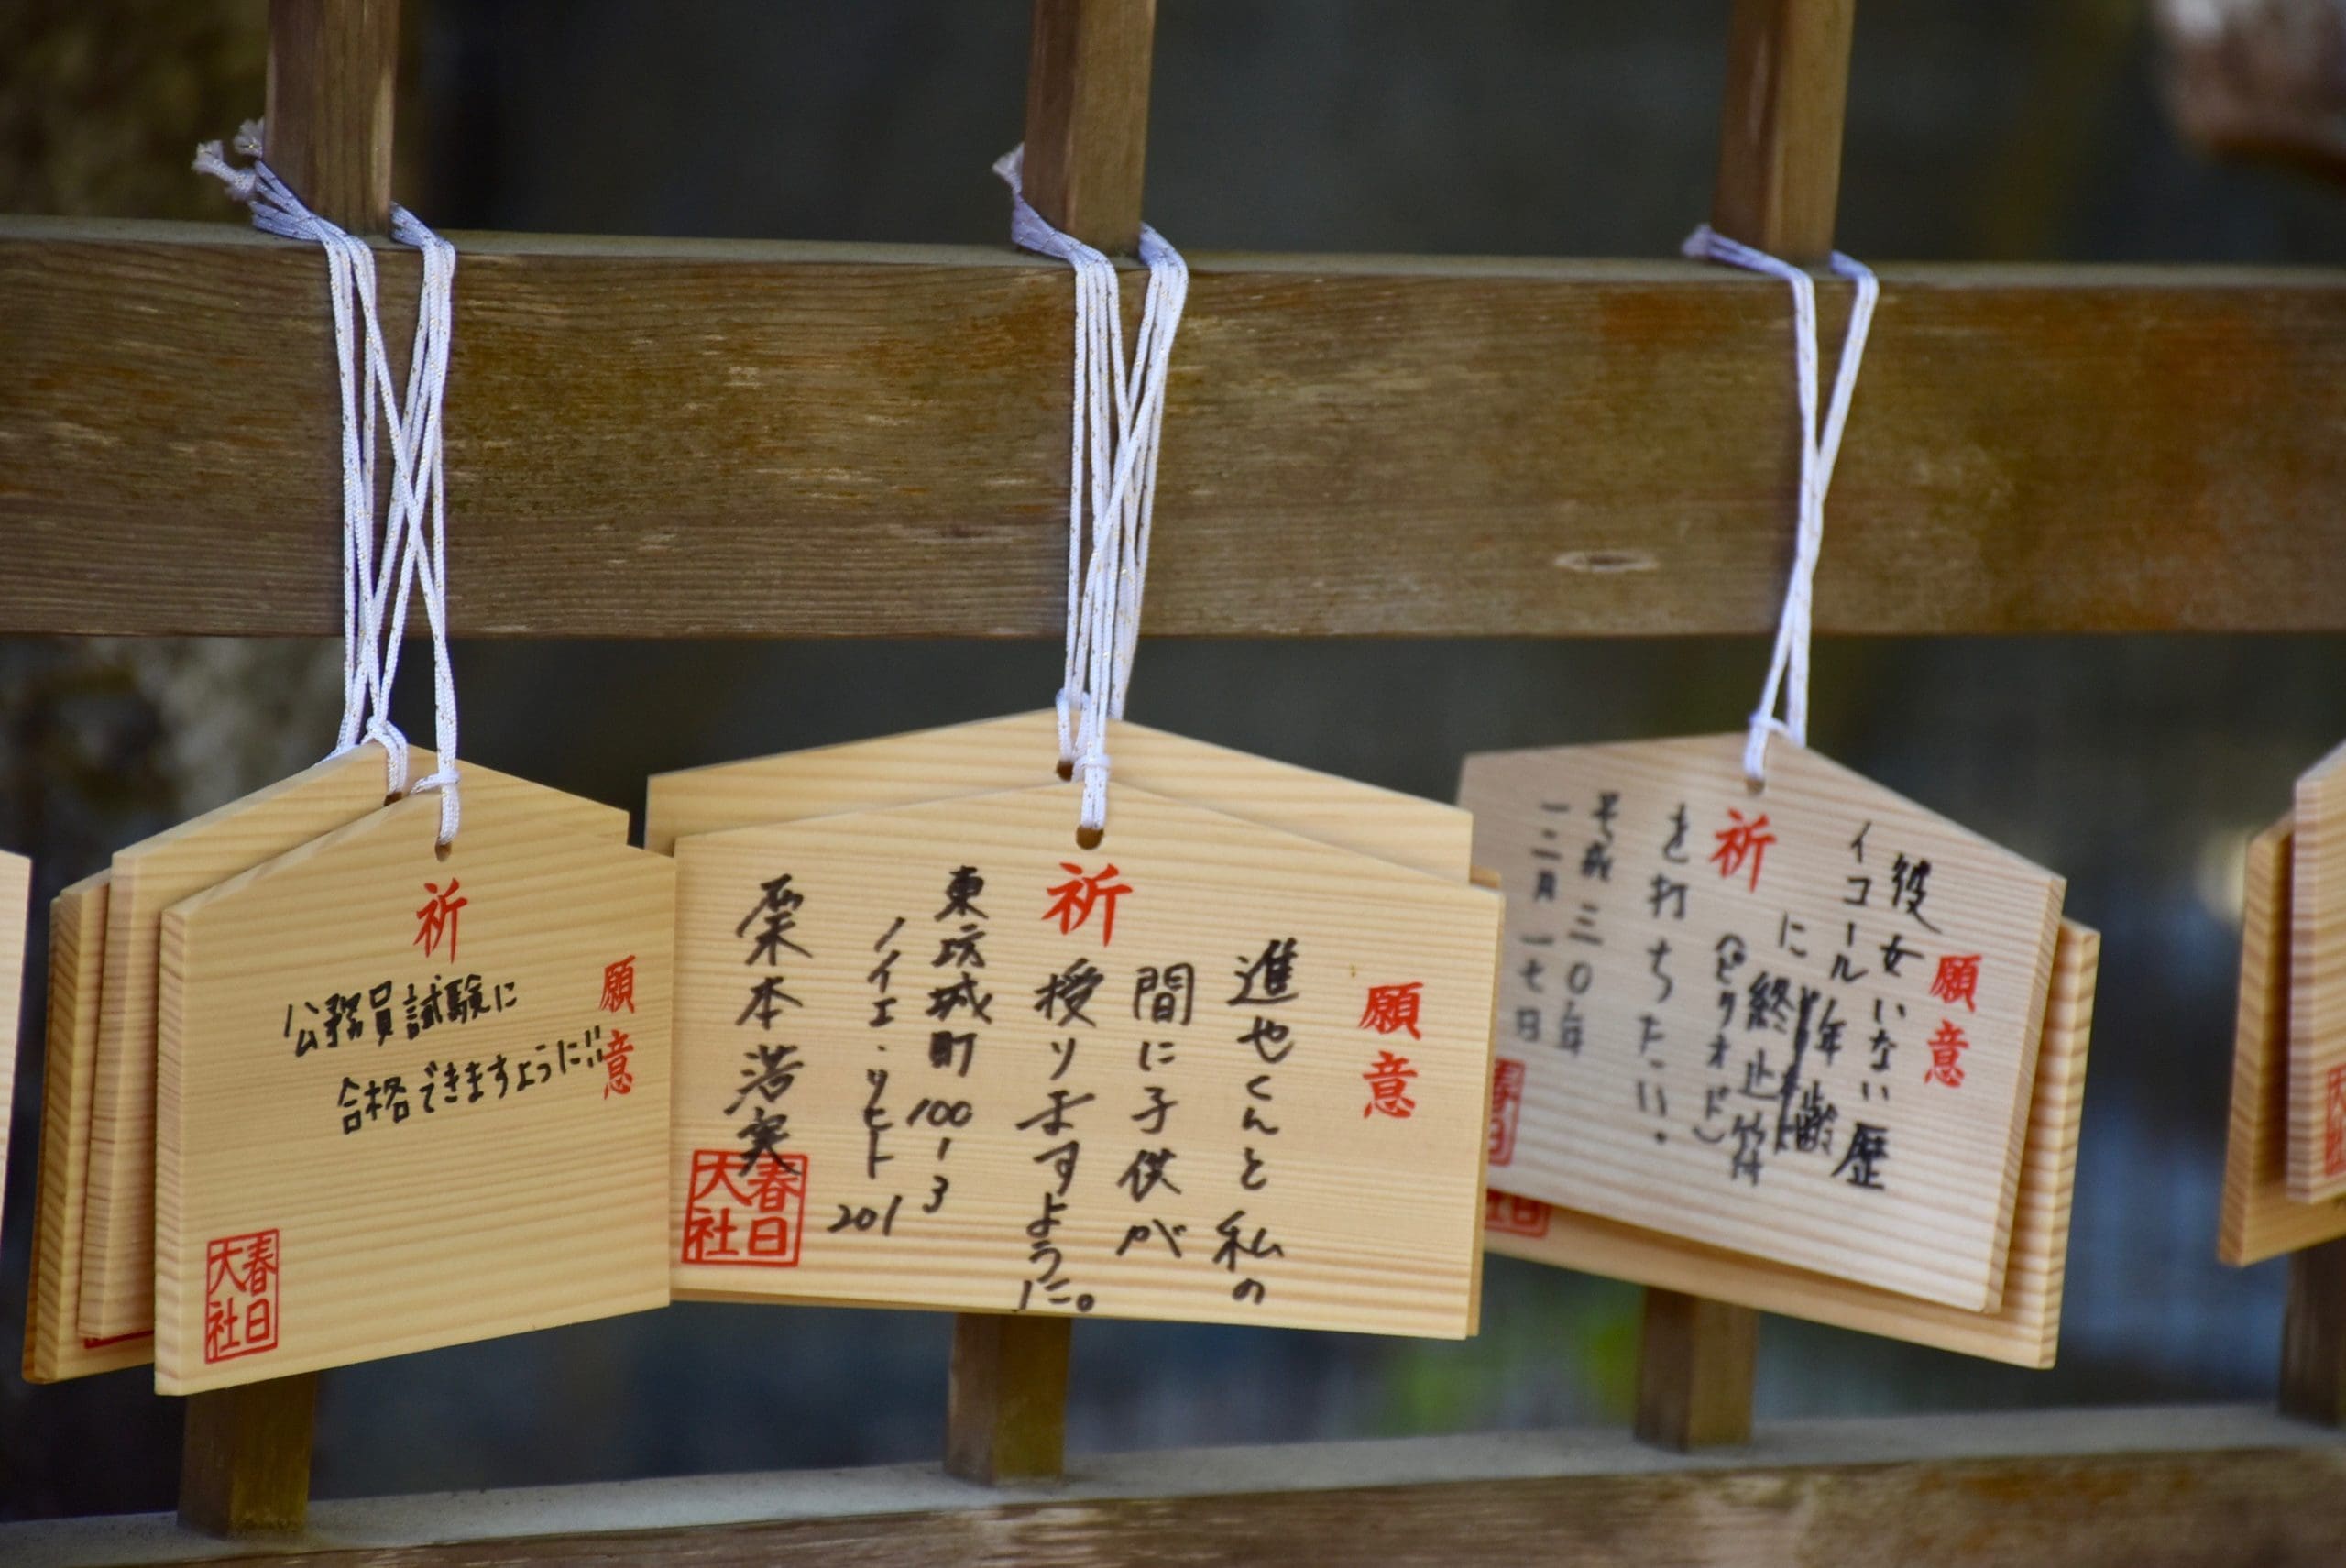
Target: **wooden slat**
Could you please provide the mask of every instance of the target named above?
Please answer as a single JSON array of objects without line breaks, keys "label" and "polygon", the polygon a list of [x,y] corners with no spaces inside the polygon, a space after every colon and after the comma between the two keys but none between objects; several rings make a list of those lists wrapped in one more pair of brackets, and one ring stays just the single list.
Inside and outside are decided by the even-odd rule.
[{"label": "wooden slat", "polygon": [[948,1475],[985,1485],[1057,1477],[1063,1468],[1065,1412],[1072,1321],[1064,1317],[962,1313],[955,1315],[944,1466]]},{"label": "wooden slat", "polygon": [[2290,1255],[2281,1376],[2280,1404],[2284,1413],[2331,1426],[2346,1426],[2346,1239],[2330,1241]]},{"label": "wooden slat", "polygon": [[[463,236],[450,405],[452,599],[459,633],[575,636],[1058,634],[1064,626],[1069,291],[1065,268],[989,250]],[[1151,633],[1449,635],[1752,632],[1772,628],[1789,556],[1795,468],[1784,291],[1771,280],[1686,263],[1200,258],[1173,378],[1146,620]],[[1825,632],[2346,630],[2346,270],[1891,269],[1834,493],[1836,525],[1816,591]],[[1,633],[336,633],[339,609],[331,346],[317,254],[230,226],[0,219]],[[394,335],[412,296],[413,256],[385,253]]]},{"label": "wooden slat", "polygon": [[1037,213],[1059,229],[1110,254],[1130,253],[1136,246],[1141,220],[1156,0],[1034,0],[1025,137],[1024,190]]},{"label": "wooden slat", "polygon": [[1759,1313],[1749,1308],[1650,1287],[1643,1293],[1642,1332],[1639,1351],[1635,1432],[1640,1441],[1679,1451],[1746,1442],[1750,1438]]},{"label": "wooden slat", "polygon": [[399,0],[270,0],[265,157],[312,211],[356,233],[387,233],[391,198],[393,102],[399,23]]},{"label": "wooden slat", "polygon": [[1810,264],[1823,259],[1833,247],[1855,0],[1735,0],[1729,27],[1727,77],[1722,105],[1720,152],[1712,222],[1719,232],[1789,260]]},{"label": "wooden slat", "polygon": [[186,1528],[214,1535],[240,1537],[291,1534],[303,1529],[307,1506],[317,1375],[302,1374],[195,1395],[187,1398],[178,1518]]},{"label": "wooden slat", "polygon": [[[2333,1568],[2346,1529],[2346,1447],[2335,1434],[2253,1409],[2184,1408],[1797,1423],[1770,1428],[1765,1450],[1731,1458],[1663,1456],[1611,1432],[1530,1433],[1105,1456],[1042,1494],[1013,1497],[967,1486],[927,1467],[674,1480],[319,1504],[309,1539],[214,1560],[334,1568],[483,1568],[584,1562],[707,1568],[729,1565],[1131,1564],[1145,1568],[1269,1563],[1435,1565],[1773,1568],[1849,1563],[1979,1568],[2043,1563],[2089,1568]],[[0,1527],[0,1559],[15,1568],[189,1561],[216,1549],[151,1518]]]}]

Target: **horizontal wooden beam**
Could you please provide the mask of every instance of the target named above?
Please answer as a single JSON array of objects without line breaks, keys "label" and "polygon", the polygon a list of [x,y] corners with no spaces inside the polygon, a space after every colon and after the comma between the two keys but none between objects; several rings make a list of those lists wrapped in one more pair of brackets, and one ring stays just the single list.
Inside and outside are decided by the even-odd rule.
[{"label": "horizontal wooden beam", "polygon": [[1616,1432],[1530,1433],[1102,1456],[1072,1464],[1068,1480],[1018,1493],[969,1486],[928,1467],[716,1477],[315,1504],[305,1540],[230,1547],[176,1529],[165,1515],[0,1527],[0,1559],[17,1568],[216,1561],[301,1568],[485,1568],[620,1559],[650,1568],[860,1563],[1233,1564],[1286,1561],[1372,1564],[1702,1564],[1757,1568],[1846,1562],[1968,1568],[2025,1563],[2098,1568],[2333,1568],[2346,1530],[2346,1439],[2259,1410],[2214,1407],[1791,1423],[1764,1429],[1753,1447],[1727,1455],[1667,1456]]},{"label": "horizontal wooden beam", "polygon": [[[1065,269],[997,250],[464,235],[449,401],[452,598],[460,633],[599,637],[1058,634],[1063,623],[1069,282]],[[1555,635],[1761,631],[1773,623],[1789,555],[1795,462],[1787,296],[1779,283],[1685,263],[1202,256],[1173,367],[1146,628],[1171,635]],[[2346,630],[2346,270],[1891,267],[1836,481],[1816,595],[1826,632]],[[331,633],[339,626],[334,407],[322,262],[314,250],[219,226],[3,218],[0,241],[0,633]],[[412,301],[413,256],[384,252],[394,322]]]}]

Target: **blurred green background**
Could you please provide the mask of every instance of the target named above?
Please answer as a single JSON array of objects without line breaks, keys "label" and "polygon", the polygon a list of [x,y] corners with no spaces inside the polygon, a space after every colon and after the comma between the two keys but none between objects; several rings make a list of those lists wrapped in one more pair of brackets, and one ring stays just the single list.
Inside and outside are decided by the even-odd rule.
[{"label": "blurred green background", "polygon": [[[2293,775],[2346,732],[2346,640],[2206,638],[1829,641],[1819,650],[1813,740],[1832,754],[2071,877],[2068,912],[2106,933],[2059,1368],[2031,1374],[1773,1318],[1762,1332],[1759,1416],[2270,1397],[2279,1339],[2279,1266],[2231,1272],[2213,1261],[2244,839],[2284,809]],[[1001,243],[1007,214],[986,165],[1020,134],[1026,20],[1023,0],[407,0],[398,193],[438,227]],[[1708,208],[1726,0],[1569,6],[1544,0],[1165,0],[1157,48],[1149,218],[1185,248],[1664,255]],[[1840,243],[1864,258],[2335,261],[2346,238],[2346,203],[2306,173],[2209,161],[2185,146],[2162,102],[2162,57],[2148,9],[2132,0],[1948,0],[1860,11]],[[336,1371],[324,1378],[315,1484],[320,1496],[933,1458],[940,1448],[948,1322],[930,1314],[686,1306],[667,1311]],[[1392,643],[1148,642],[1137,664],[1132,716],[1146,722],[1444,799],[1469,750],[1735,728],[1756,696],[1766,651],[1753,640]],[[1494,1259],[1480,1339],[1457,1345],[1195,1326],[1088,1322],[1077,1336],[1069,1445],[1084,1451],[1618,1421],[1627,1414],[1638,1296],[1624,1286]],[[1058,650],[1036,642],[466,644],[458,652],[468,756],[637,808],[647,772],[1043,705],[1057,684]],[[335,721],[337,650],[302,642],[0,642],[0,841],[37,854],[42,899],[126,843],[322,755]],[[240,219],[186,164],[192,146],[260,111],[263,0],[17,0],[0,11],[0,210]],[[37,1389],[0,1374],[0,1519],[170,1506],[179,1414],[138,1372]],[[41,998],[27,996],[0,1264],[0,1342],[20,1332],[38,1109]],[[1168,420],[1167,463],[1182,460],[1178,404]]]}]

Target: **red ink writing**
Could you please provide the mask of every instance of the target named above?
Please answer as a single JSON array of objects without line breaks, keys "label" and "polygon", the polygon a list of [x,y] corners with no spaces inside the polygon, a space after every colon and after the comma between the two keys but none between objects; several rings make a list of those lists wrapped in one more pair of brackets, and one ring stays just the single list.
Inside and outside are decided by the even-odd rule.
[{"label": "red ink writing", "polygon": [[1491,1103],[1487,1163],[1496,1166],[1510,1164],[1523,1091],[1525,1069],[1522,1061],[1504,1058],[1496,1061]]},{"label": "red ink writing", "polygon": [[1976,995],[1982,956],[1974,955],[1949,955],[1942,957],[1930,988],[1931,995],[1951,1006],[1959,1002],[1971,1011],[1976,1011]]},{"label": "red ink writing", "polygon": [[1550,1227],[1550,1210],[1547,1204],[1538,1200],[1486,1190],[1485,1230],[1532,1237],[1543,1236]]},{"label": "red ink writing", "polygon": [[635,1012],[635,956],[630,956],[606,966],[598,1010],[607,1013]]},{"label": "red ink writing", "polygon": [[2346,1171],[2346,1064],[2329,1069],[2325,1084],[2324,1175],[2332,1177]]},{"label": "red ink writing", "polygon": [[460,885],[458,880],[452,877],[444,889],[434,883],[424,883],[426,890],[432,896],[417,913],[419,927],[414,944],[423,947],[427,958],[436,956],[443,938],[446,940],[448,959],[453,961],[457,954],[458,917],[461,909],[468,905],[469,899],[455,896]]},{"label": "red ink writing", "polygon": [[1965,1079],[1960,1061],[1960,1054],[1968,1048],[1969,1044],[1961,1028],[1950,1020],[1943,1020],[1938,1029],[1926,1043],[1933,1060],[1924,1074],[1925,1081],[1940,1082],[1950,1088],[1959,1087]]},{"label": "red ink writing", "polygon": [[1728,807],[1729,826],[1714,833],[1717,845],[1708,861],[1719,866],[1721,877],[1730,879],[1749,863],[1749,888],[1755,892],[1761,872],[1765,849],[1776,841],[1774,835],[1766,831],[1770,820],[1764,813],[1748,821],[1738,808]]},{"label": "red ink writing", "polygon": [[603,1089],[603,1098],[630,1093],[634,1084],[630,1059],[633,1048],[631,1041],[626,1032],[614,1030],[606,1051],[607,1080]]},{"label": "red ink writing", "polygon": [[1103,948],[1112,940],[1115,901],[1134,891],[1130,885],[1114,882],[1120,872],[1113,862],[1095,874],[1087,874],[1078,863],[1061,862],[1062,869],[1070,873],[1070,880],[1046,890],[1054,901],[1041,918],[1058,920],[1062,936],[1084,927],[1096,906],[1102,910],[1102,939]]},{"label": "red ink writing", "polygon": [[1405,1029],[1412,1039],[1420,1038],[1420,996],[1422,981],[1411,981],[1401,984],[1369,987],[1358,1026],[1383,1035],[1390,1035]]},{"label": "red ink writing", "polygon": [[1419,1076],[1407,1058],[1386,1049],[1362,1076],[1369,1083],[1371,1097],[1362,1112],[1365,1118],[1375,1113],[1398,1119],[1408,1119],[1416,1108],[1415,1102],[1408,1094],[1409,1081]]}]

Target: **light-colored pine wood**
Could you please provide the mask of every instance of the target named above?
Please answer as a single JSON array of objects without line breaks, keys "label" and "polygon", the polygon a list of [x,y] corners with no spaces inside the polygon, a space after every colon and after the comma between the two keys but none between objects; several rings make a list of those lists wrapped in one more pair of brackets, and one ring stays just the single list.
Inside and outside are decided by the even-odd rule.
[{"label": "light-colored pine wood", "polygon": [[1720,233],[1800,265],[1822,262],[1832,249],[1856,0],[1735,0],[1730,19],[1718,164],[1711,223]]},{"label": "light-colored pine wood", "polygon": [[384,234],[389,229],[395,82],[399,33],[399,0],[270,0],[266,114],[266,158],[309,209],[356,234]]},{"label": "light-colored pine wood", "polygon": [[[1056,715],[1044,710],[654,775],[648,784],[645,847],[669,853],[679,837],[861,809],[1031,787],[1052,782],[1058,760]],[[1467,876],[1472,845],[1472,817],[1456,807],[1127,722],[1111,722],[1107,746],[1113,763],[1112,790],[1125,784],[1453,880]]]},{"label": "light-colored pine wood", "polygon": [[22,991],[32,866],[29,859],[0,850],[0,1176],[5,1176],[7,1165],[9,1112],[14,1103],[15,1075],[22,1006]]},{"label": "light-colored pine wood", "polygon": [[[78,1310],[80,1332],[92,1339],[111,1339],[153,1327],[156,1012],[162,912],[172,905],[382,807],[387,773],[381,751],[367,744],[116,852],[113,862],[84,1218],[84,1261]],[[566,830],[623,843],[628,830],[625,812],[468,762],[463,763],[466,806],[506,800],[543,812]],[[425,777],[437,764],[428,749],[411,749],[410,778]]]},{"label": "light-colored pine wood", "polygon": [[181,1525],[212,1535],[240,1538],[298,1534],[303,1527],[307,1513],[317,1374],[305,1373],[199,1393],[186,1399],[178,1513]]},{"label": "light-colored pine wood", "polygon": [[2291,1201],[2287,1189],[2290,861],[2292,854],[2292,816],[2286,816],[2250,841],[2245,857],[2241,959],[2234,1050],[2218,1252],[2220,1261],[2239,1267],[2346,1234],[2346,1197],[2308,1204]]},{"label": "light-colored pine wood", "polygon": [[[1065,784],[681,839],[678,1045],[672,1234],[678,1296],[752,1295],[968,1310],[1092,1313],[1455,1336],[1471,1331],[1480,1212],[1483,1115],[1497,901],[1491,894],[1118,784],[1100,849],[1076,849],[1077,787]],[[784,1155],[807,1162],[778,1178],[772,1262],[748,1262],[717,1221],[750,1212],[712,1173],[740,1174],[753,1117],[787,1116]],[[943,1024],[979,1038],[932,1066],[935,994],[963,970],[945,944],[965,920],[937,921],[959,866],[983,876],[981,970],[991,1024],[946,1001]],[[1056,1237],[1063,1267],[1037,1277],[1025,1230],[1058,1181],[1036,1157],[1069,1135],[1083,1143]],[[1102,911],[1066,933],[1048,915],[1069,862],[1128,886],[1103,946]],[[1194,1003],[1187,1024],[1135,1021],[1140,970],[1194,965]],[[1251,962],[1288,936],[1297,939],[1293,1003],[1233,1007]],[[1038,989],[1082,959],[1106,975],[1078,1026],[1036,1012]],[[783,934],[810,952],[757,955],[762,885],[786,874],[804,902]],[[1420,982],[1419,1039],[1363,1025],[1371,987]],[[1410,1116],[1373,1113],[1371,1073],[1385,1048],[1409,1059]],[[759,1047],[798,1047],[787,1089],[762,1099]],[[1014,1124],[1050,1110],[1054,1091],[1091,1095],[1058,1135]],[[970,1102],[960,1128],[912,1129],[922,1099]],[[1164,1149],[1176,1194],[1128,1176],[1142,1151]],[[776,1004],[771,1031],[747,1003],[770,975],[802,1006]],[[878,1070],[884,1162],[870,1176],[867,1123]],[[1259,1011],[1292,1032],[1258,1048],[1237,1039]],[[876,1009],[873,972],[889,950],[893,1009]],[[1143,1040],[1173,1041],[1172,1058],[1141,1067]],[[1151,1126],[1152,1083],[1178,1104]],[[1059,1081],[1053,1040],[1080,1041]],[[1229,1224],[1247,1249],[1215,1265]],[[1135,1223],[1151,1237],[1114,1258]],[[1246,1128],[1250,1110],[1278,1132]]]},{"label": "light-colored pine wood", "polygon": [[110,871],[104,871],[63,889],[52,902],[42,1112],[22,1373],[29,1383],[52,1382],[150,1362],[152,1335],[145,1331],[114,1342],[86,1340],[78,1328],[79,1285],[83,1246],[82,1220]]},{"label": "light-colored pine wood", "polygon": [[1024,141],[1024,188],[1028,200],[1047,222],[1087,244],[1114,255],[1135,249],[1142,220],[1155,0],[1034,0]]},{"label": "light-colored pine wood", "polygon": [[[1460,799],[1475,816],[1476,863],[1500,872],[1509,898],[1497,1051],[1501,1072],[1520,1082],[1511,1148],[1492,1161],[1500,1190],[1973,1311],[1993,1311],[2000,1294],[2063,885],[2060,879],[1820,755],[1780,740],[1770,751],[1766,793],[1747,791],[1738,735],[1480,754],[1466,760]],[[1966,959],[1977,959],[1975,986],[1940,991]],[[1879,1158],[1867,1158],[1859,1130],[1880,1134]]]},{"label": "light-colored pine wood", "polygon": [[[663,1304],[674,862],[567,827],[580,814],[546,811],[536,795],[468,790],[461,832],[444,859],[434,851],[440,805],[429,795],[403,800],[175,905],[164,915],[158,1091],[156,1342],[159,1390],[183,1393]],[[477,974],[487,1008],[408,1035],[407,996]],[[356,996],[364,1043],[303,1045],[335,994]],[[222,1259],[241,1273],[258,1236],[273,1260],[274,1296],[222,1280]],[[251,1335],[215,1333],[206,1311],[233,1306]],[[455,894],[454,936],[423,916]],[[623,995],[609,983],[623,960],[633,979]],[[273,1325],[273,1345],[250,1345]]]},{"label": "light-colored pine wood", "polygon": [[[886,247],[464,233],[453,373],[464,410],[447,434],[451,507],[466,521],[450,608],[459,635],[603,637],[1059,636],[1064,623],[1069,305],[1065,265],[988,247]],[[1689,262],[1199,255],[1173,376],[1146,615],[1153,636],[1591,636],[1771,632],[1782,600],[1798,484],[1784,290],[1771,280]],[[1815,602],[1821,633],[2346,630],[2337,575],[2346,512],[2346,269],[1889,267],[1853,438],[1835,475],[1836,503],[1866,525],[1836,531]],[[239,225],[0,217],[0,305],[12,375],[1,378],[0,535],[10,546],[0,633],[338,635],[336,539],[316,521],[339,480],[317,413],[332,348],[316,249],[245,234]],[[411,310],[415,258],[383,256],[386,320]],[[641,411],[691,407],[693,443]],[[188,486],[184,452],[202,453],[209,482]]]},{"label": "light-colored pine wood", "polygon": [[2287,1192],[2292,1201],[2307,1204],[2346,1195],[2346,746],[2341,746],[2301,776],[2295,789],[2289,919],[2291,950],[2289,960]]},{"label": "light-colored pine wood", "polygon": [[1054,1478],[1063,1473],[1065,1440],[1065,1411],[1072,1321],[1065,1317],[1031,1314],[961,1312],[956,1315],[949,1376],[945,1469],[948,1475],[984,1485]]},{"label": "light-colored pine wood", "polygon": [[2054,1365],[2066,1276],[2066,1246],[2099,956],[2099,934],[2064,920],[2048,1001],[2001,1303],[1992,1314],[1968,1311],[1772,1264],[1525,1200],[1492,1193],[1487,1212],[1486,1239],[1492,1251],[2002,1362],[2038,1369]]},{"label": "light-colored pine wood", "polygon": [[1643,1294],[1634,1431],[1640,1441],[1678,1452],[1744,1443],[1750,1438],[1759,1313],[1747,1307],[1650,1286]]}]

